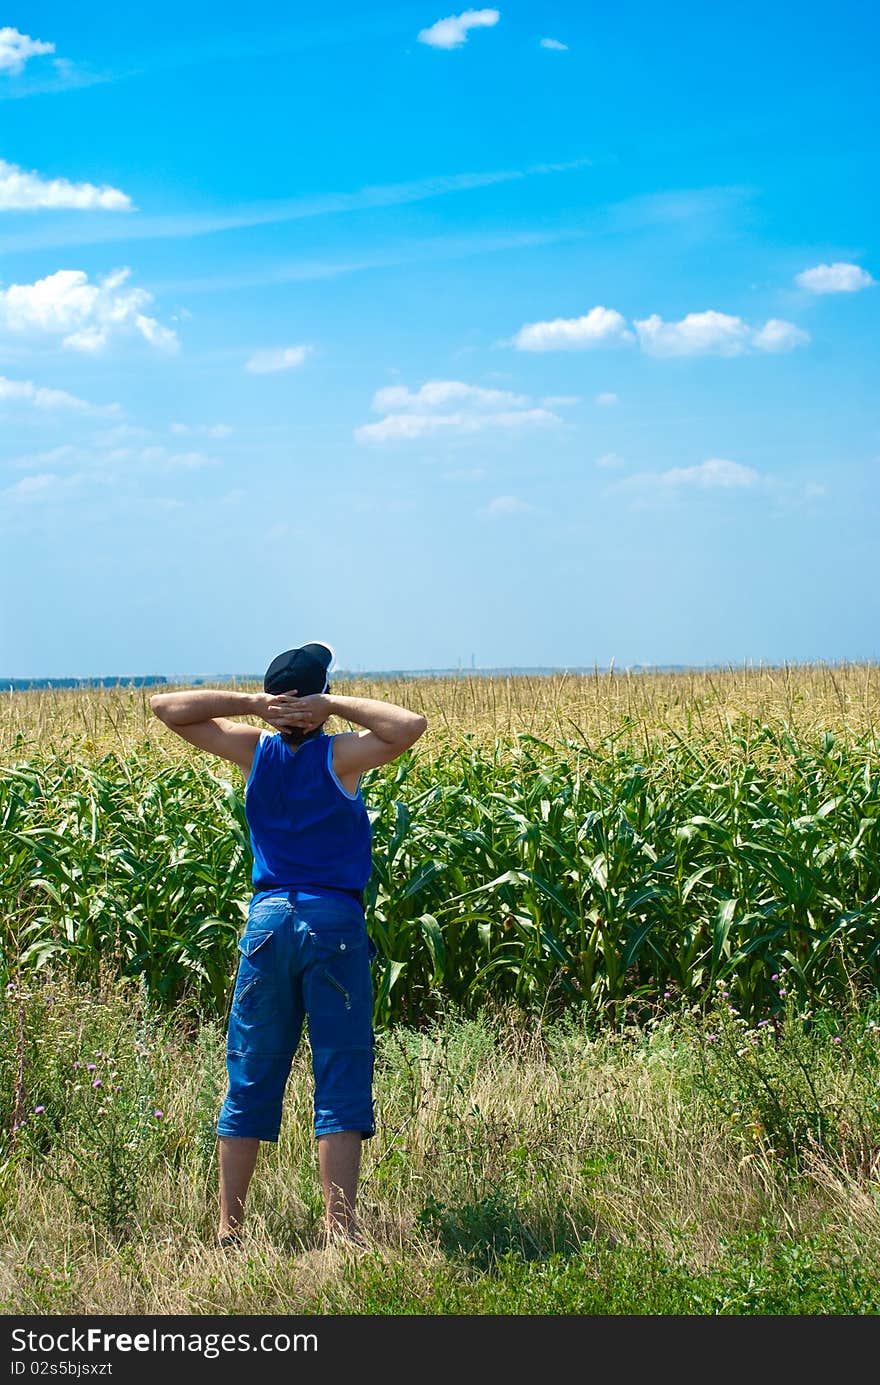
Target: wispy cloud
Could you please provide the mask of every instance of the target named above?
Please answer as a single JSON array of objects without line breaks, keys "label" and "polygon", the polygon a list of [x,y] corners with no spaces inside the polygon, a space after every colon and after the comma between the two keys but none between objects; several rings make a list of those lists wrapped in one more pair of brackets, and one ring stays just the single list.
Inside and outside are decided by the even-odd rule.
[{"label": "wispy cloud", "polygon": [[492,499],[479,513],[491,518],[503,518],[526,513],[535,513],[536,507],[514,495],[502,495]]},{"label": "wispy cloud", "polygon": [[500,21],[500,12],[495,9],[481,9],[479,10],[467,10],[457,15],[447,17],[420,31],[418,35],[418,41],[429,46],[446,50],[458,48],[467,42],[468,33],[471,29],[494,27]]},{"label": "wispy cloud", "polygon": [[153,287],[164,293],[189,294],[239,290],[263,285],[316,281],[403,265],[439,261],[539,247],[582,238],[586,233],[580,229],[561,229],[557,231],[482,232],[471,235],[430,237],[373,254],[336,262],[307,260],[261,266],[232,274],[163,282]]},{"label": "wispy cloud", "polygon": [[120,405],[116,403],[105,405],[95,405],[74,395],[62,390],[40,386],[29,380],[13,380],[0,375],[0,409],[7,403],[23,403],[42,411],[68,410],[78,413],[100,416],[112,416],[120,413]]},{"label": "wispy cloud", "polygon": [[413,392],[404,386],[385,387],[375,393],[372,403],[373,411],[386,414],[380,421],[363,425],[355,430],[356,441],[363,443],[408,442],[431,436],[465,435],[490,431],[508,431],[559,424],[562,420],[547,408],[533,406],[528,396],[502,390],[490,389],[455,380],[430,380]]},{"label": "wispy cloud", "polygon": [[790,323],[773,318],[759,328],[751,327],[739,317],[711,310],[688,314],[678,322],[666,322],[657,314],[634,322],[641,348],[647,354],[660,357],[715,355],[726,357],[741,355],[751,350],[770,352],[788,351],[809,341],[809,334]]},{"label": "wispy cloud", "polygon": [[595,399],[595,403],[601,407],[613,407],[619,403],[619,396],[613,392],[606,391],[598,393]]},{"label": "wispy cloud", "polygon": [[58,338],[64,347],[81,352],[98,352],[111,341],[127,335],[139,335],[153,346],[166,351],[176,351],[179,345],[176,334],[143,311],[153,302],[153,296],[144,289],[125,287],[131,271],[123,267],[92,284],[84,270],[61,270],[31,284],[14,284],[0,292],[0,330],[17,335]]},{"label": "wispy cloud", "polygon": [[372,402],[373,411],[380,412],[397,410],[422,412],[426,409],[438,409],[452,403],[464,403],[477,408],[521,408],[529,403],[528,397],[507,391],[483,388],[452,380],[430,380],[415,391],[410,391],[404,386],[385,387],[377,391]]},{"label": "wispy cloud", "polygon": [[540,40],[540,47],[552,51],[569,51],[569,46],[552,37],[545,37]]},{"label": "wispy cloud", "polygon": [[625,319],[619,312],[597,305],[582,317],[533,322],[522,326],[511,342],[518,350],[538,352],[562,350],[578,350],[633,341],[633,335],[627,328]]},{"label": "wispy cloud", "polygon": [[2,27],[0,31],[0,72],[6,72],[15,75],[21,72],[32,57],[55,53],[55,43],[41,41],[10,27]]},{"label": "wispy cloud", "polygon": [[758,486],[761,481],[760,475],[755,469],[727,459],[711,458],[694,466],[672,468],[662,472],[643,472],[634,474],[614,484],[612,490],[616,492],[643,494],[656,494],[686,491],[719,491],[728,492],[748,490]]},{"label": "wispy cloud", "polygon": [[822,264],[801,272],[796,277],[797,284],[815,294],[852,293],[873,286],[876,282],[870,273],[854,263],[836,262],[831,264]]},{"label": "wispy cloud", "polygon": [[608,470],[617,470],[622,468],[625,464],[623,459],[617,454],[613,452],[609,452],[599,457],[596,462],[597,467]]},{"label": "wispy cloud", "polygon": [[172,422],[170,426],[171,433],[177,436],[205,436],[217,439],[222,439],[231,435],[233,431],[231,426],[223,423],[190,425],[180,422]]},{"label": "wispy cloud", "polygon": [[332,193],[304,198],[270,200],[204,213],[183,212],[164,216],[139,216],[120,223],[97,222],[46,228],[25,235],[6,235],[0,238],[0,249],[9,252],[29,249],[111,242],[194,237],[253,227],[413,203],[531,178],[581,170],[592,165],[588,157],[562,162],[546,162],[517,169],[442,174],[407,182],[366,186],[351,192]]},{"label": "wispy cloud", "polygon": [[485,479],[486,473],[485,468],[479,467],[473,468],[457,468],[447,472],[443,473],[443,479],[450,482],[470,484],[475,483]]},{"label": "wispy cloud", "polygon": [[0,493],[12,501],[29,501],[45,499],[62,483],[62,478],[53,473],[39,473],[31,476],[27,476],[7,487]]},{"label": "wispy cloud", "polygon": [[42,474],[48,466],[63,473],[73,466],[80,469],[77,474],[84,480],[106,480],[108,474],[113,473],[120,477],[125,475],[196,471],[221,465],[218,459],[198,450],[177,451],[162,444],[117,445],[110,433],[103,439],[97,438],[89,445],[75,445],[67,443],[52,449],[18,457],[11,464],[16,470],[33,471]]},{"label": "wispy cloud", "polygon": [[292,369],[302,365],[312,349],[307,343],[283,348],[260,350],[254,353],[245,364],[245,369],[249,372],[255,374],[275,373]]},{"label": "wispy cloud", "polygon": [[199,470],[220,465],[217,459],[197,450],[182,452],[175,452],[161,445],[155,445],[132,451],[130,459],[152,468],[160,468],[164,470]]},{"label": "wispy cloud", "polygon": [[660,474],[660,483],[666,486],[691,486],[703,489],[725,489],[751,487],[759,481],[759,475],[756,470],[730,460],[713,458],[695,466],[670,469]]},{"label": "wispy cloud", "polygon": [[541,427],[561,423],[559,417],[551,412],[540,408],[483,413],[462,411],[444,414],[391,414],[378,422],[364,425],[355,430],[355,439],[362,443],[379,443],[393,441],[412,441],[428,436],[446,433],[464,435],[490,431],[508,431],[537,426]]}]

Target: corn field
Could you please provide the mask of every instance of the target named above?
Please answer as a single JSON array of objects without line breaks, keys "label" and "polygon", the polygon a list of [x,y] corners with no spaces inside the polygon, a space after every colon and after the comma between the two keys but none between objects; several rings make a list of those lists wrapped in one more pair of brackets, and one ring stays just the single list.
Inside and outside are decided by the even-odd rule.
[{"label": "corn field", "polygon": [[[336,684],[338,692],[384,697],[426,712],[430,731],[404,758],[364,776],[363,789],[373,826],[374,867],[367,891],[367,921],[379,952],[374,965],[377,1026],[426,1021],[450,1005],[468,1014],[495,1002],[550,1016],[573,1007],[611,1025],[682,1001],[704,1004],[722,982],[745,1016],[771,1013],[792,995],[805,1007],[844,1004],[880,978],[880,745],[874,716],[880,701],[880,669],[861,665],[698,674],[623,674]],[[41,967],[90,981],[112,974],[138,977],[151,998],[168,1006],[185,1000],[205,1015],[223,1014],[250,892],[250,854],[239,771],[178,741],[151,717],[145,689],[4,694],[0,778],[2,981]]]}]

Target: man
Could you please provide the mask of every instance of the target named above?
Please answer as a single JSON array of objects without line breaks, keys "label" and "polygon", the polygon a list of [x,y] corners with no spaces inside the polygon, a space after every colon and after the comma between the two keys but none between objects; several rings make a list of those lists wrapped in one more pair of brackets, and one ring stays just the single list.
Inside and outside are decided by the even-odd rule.
[{"label": "man", "polygon": [[[371,828],[359,785],[362,772],[392,761],[416,742],[428,725],[424,716],[381,700],[331,695],[327,678],[335,656],[330,646],[315,641],[277,655],[266,671],[263,693],[195,689],[151,696],[152,711],[181,738],[238,766],[246,778],[245,805],[253,852],[253,889],[228,1024],[227,1047],[228,1088],[218,1123],[220,1206],[218,1240],[224,1248],[239,1243],[246,1197],[262,1141],[278,1141],[284,1089],[306,1019],[312,1053],[315,1130],[327,1236],[356,1237],[355,1206],[362,1142],[374,1133],[371,957],[375,950],[366,932],[362,896],[371,868]],[[327,736],[322,728],[332,714],[364,729]],[[273,733],[228,719],[245,715],[260,717]]]}]

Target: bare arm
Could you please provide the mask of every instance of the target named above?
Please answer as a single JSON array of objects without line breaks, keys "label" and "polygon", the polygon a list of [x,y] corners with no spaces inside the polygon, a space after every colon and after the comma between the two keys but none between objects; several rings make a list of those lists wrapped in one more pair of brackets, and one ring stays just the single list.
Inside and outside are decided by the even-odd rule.
[{"label": "bare arm", "polygon": [[322,724],[329,716],[334,715],[364,728],[359,732],[343,733],[333,737],[333,770],[349,791],[354,792],[361,773],[368,769],[390,762],[415,743],[427,728],[427,720],[423,715],[391,703],[373,699],[325,694],[297,697],[293,692],[270,698],[267,712],[270,717],[283,717],[287,725],[309,731]]},{"label": "bare arm", "polygon": [[268,694],[206,689],[189,689],[152,695],[149,703],[155,715],[180,737],[206,751],[219,756],[239,766],[245,774],[249,773],[260,732],[258,728],[228,720],[232,716],[255,715],[267,720],[265,713],[271,699]]}]

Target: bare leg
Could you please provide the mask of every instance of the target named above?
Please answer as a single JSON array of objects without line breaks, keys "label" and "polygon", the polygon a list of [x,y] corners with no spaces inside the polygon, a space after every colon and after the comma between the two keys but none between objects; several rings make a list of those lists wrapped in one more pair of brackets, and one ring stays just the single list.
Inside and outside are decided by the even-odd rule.
[{"label": "bare leg", "polygon": [[355,1216],[356,1193],[361,1159],[362,1137],[360,1131],[346,1131],[323,1135],[318,1138],[319,1170],[325,1202],[325,1234],[329,1240],[336,1232],[348,1239],[354,1239],[357,1231]]},{"label": "bare leg", "polygon": [[248,1188],[256,1165],[260,1142],[257,1138],[220,1136],[218,1142],[220,1201],[220,1218],[218,1238],[240,1234],[244,1213],[244,1204]]}]

